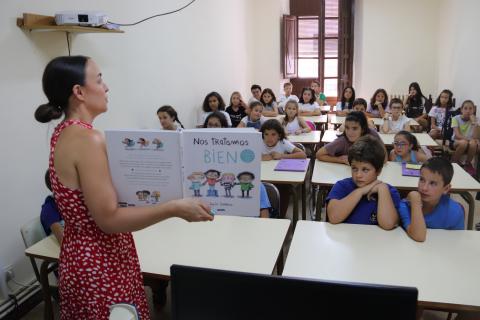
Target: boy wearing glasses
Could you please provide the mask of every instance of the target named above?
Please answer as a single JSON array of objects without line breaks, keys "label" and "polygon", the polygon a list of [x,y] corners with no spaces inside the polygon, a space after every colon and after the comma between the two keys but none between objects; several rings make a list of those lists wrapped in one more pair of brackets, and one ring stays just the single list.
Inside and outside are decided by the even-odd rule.
[{"label": "boy wearing glasses", "polygon": [[382,133],[397,133],[401,131],[411,131],[409,123],[412,120],[403,114],[403,102],[397,98],[393,98],[390,103],[389,108],[392,114],[385,113],[384,120],[381,130]]},{"label": "boy wearing glasses", "polygon": [[443,158],[435,157],[426,161],[422,166],[420,172],[420,178],[418,184],[418,191],[412,191],[408,194],[407,198],[401,201],[399,208],[400,219],[403,227],[411,238],[422,243],[426,238],[427,228],[433,229],[464,230],[464,209],[462,205],[449,197],[450,185],[453,175],[453,168],[450,162]]}]

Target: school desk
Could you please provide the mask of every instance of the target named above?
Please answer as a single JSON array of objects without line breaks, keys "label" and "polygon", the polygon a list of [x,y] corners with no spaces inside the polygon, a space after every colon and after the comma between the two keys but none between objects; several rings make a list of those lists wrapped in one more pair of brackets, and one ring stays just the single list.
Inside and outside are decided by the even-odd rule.
[{"label": "school desk", "polygon": [[[213,222],[200,222],[190,223],[178,218],[173,218],[163,221],[133,234],[142,272],[145,275],[166,279],[170,278],[170,265],[176,264],[264,274],[272,274],[283,245],[290,223],[288,219],[270,219],[224,216],[216,216]],[[55,237],[51,235],[25,250],[26,255],[43,260],[41,267],[41,283],[44,294],[45,306],[44,319],[53,319],[53,313],[49,288],[47,268],[49,263],[59,261],[60,247]]]},{"label": "school desk", "polygon": [[[435,140],[431,138],[431,136],[427,133],[412,133],[417,139],[418,143],[422,146],[433,147],[439,147],[439,146]],[[395,134],[389,134],[379,133],[379,135],[384,144],[388,146],[392,146],[393,144]]]},{"label": "school desk", "polygon": [[[314,166],[312,177],[312,184],[318,185],[320,189],[317,198],[316,219],[319,220],[322,206],[327,192],[337,181],[346,178],[351,177],[351,170],[349,166],[344,164],[323,162],[316,160]],[[470,192],[480,191],[480,183],[471,176],[462,168],[457,164],[453,162],[454,173],[451,184],[451,193],[456,193],[462,196],[468,205],[467,216],[467,229],[470,230],[473,228],[473,224],[475,205],[475,201]],[[417,190],[419,177],[402,176],[401,171],[401,163],[389,161],[385,164],[379,177],[383,182],[387,183],[400,190]]]},{"label": "school desk", "polygon": [[338,136],[342,134],[343,133],[337,130],[325,130],[321,140],[322,143],[325,144],[329,143],[335,140]]},{"label": "school desk", "polygon": [[271,160],[269,161],[261,161],[261,180],[265,182],[269,182],[275,184],[284,184],[291,185],[293,200],[293,222],[294,227],[298,219],[298,195],[299,189],[301,189],[302,213],[302,219],[305,220],[306,218],[306,190],[305,183],[306,177],[310,167],[304,172],[276,171],[274,169],[280,160]]},{"label": "school desk", "polygon": [[318,144],[320,141],[321,135],[321,131],[314,130],[316,131],[311,131],[307,133],[303,133],[298,135],[292,134],[287,136],[288,140],[293,143],[309,144]]},{"label": "school desk", "polygon": [[480,232],[463,230],[459,231],[439,230],[428,229],[426,241],[422,243],[411,240],[401,226],[387,232],[377,226],[348,224],[344,223],[335,225],[324,222],[300,221],[295,230],[282,275],[286,276],[325,280],[416,287],[419,293],[418,304],[422,307],[441,310],[459,310],[480,311],[480,278],[477,273],[480,268]]},{"label": "school desk", "polygon": [[[329,114],[329,123],[330,123],[335,126],[333,127],[335,128],[341,125],[345,122],[346,117],[344,116],[338,116],[335,114]],[[369,118],[369,120],[373,120],[374,124],[377,128],[377,129],[381,126],[382,126],[384,121],[383,118]],[[409,123],[412,126],[417,126],[419,125],[417,121],[413,119],[411,119]]]}]

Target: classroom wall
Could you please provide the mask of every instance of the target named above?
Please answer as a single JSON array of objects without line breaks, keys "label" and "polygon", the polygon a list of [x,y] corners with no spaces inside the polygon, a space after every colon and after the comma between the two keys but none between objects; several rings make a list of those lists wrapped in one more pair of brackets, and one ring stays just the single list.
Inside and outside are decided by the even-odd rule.
[{"label": "classroom wall", "polygon": [[418,81],[425,95],[437,91],[438,68],[437,37],[439,6],[442,1],[434,0],[355,0],[354,65],[354,75],[353,82],[357,96],[369,99],[377,88],[383,87],[389,93],[404,94],[408,93],[408,85],[414,81]]},{"label": "classroom wall", "polygon": [[[72,54],[83,54],[93,57],[101,68],[109,88],[109,111],[94,122],[96,128],[159,128],[155,113],[161,104],[171,104],[176,108],[183,123],[189,128],[196,124],[196,115],[206,93],[216,89],[228,100],[231,92],[238,89],[248,98],[250,84],[254,81],[273,88],[280,83],[280,14],[289,8],[287,0],[228,0],[200,0],[177,14],[162,17],[124,30],[125,34],[76,34],[72,36]],[[33,277],[31,267],[23,252],[24,247],[19,230],[24,223],[39,215],[40,206],[48,192],[42,179],[48,164],[49,141],[54,125],[36,123],[32,115],[39,104],[46,102],[41,89],[41,76],[46,63],[55,56],[67,54],[65,33],[52,32],[25,32],[15,26],[16,18],[24,12],[52,15],[58,11],[78,8],[78,0],[25,1],[5,0],[0,2],[0,103],[2,154],[0,158],[2,218],[0,230],[0,265],[14,265],[17,281],[26,282]],[[84,0],[80,8],[105,10],[114,22],[133,22],[154,14],[176,9],[188,1],[173,0],[132,2],[128,1]]]},{"label": "classroom wall", "polygon": [[439,11],[437,42],[438,40],[438,79],[437,94],[447,87],[452,90],[457,100],[457,107],[466,99],[472,99],[478,106],[480,102],[480,81],[478,81],[478,72],[480,69],[480,61],[478,57],[480,50],[480,44],[478,40],[478,30],[480,30],[479,11],[480,13],[480,2],[473,0],[443,0]]}]

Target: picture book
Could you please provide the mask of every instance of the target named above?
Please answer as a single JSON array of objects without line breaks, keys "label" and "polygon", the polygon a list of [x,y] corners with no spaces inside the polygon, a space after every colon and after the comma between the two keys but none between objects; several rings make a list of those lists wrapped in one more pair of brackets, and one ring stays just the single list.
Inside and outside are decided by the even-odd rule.
[{"label": "picture book", "polygon": [[278,163],[274,169],[276,171],[285,171],[302,172],[306,171],[308,167],[310,159],[306,158],[308,159],[281,159]]},{"label": "picture book", "polygon": [[421,165],[413,164],[402,163],[402,175],[405,176],[410,176],[419,177],[420,175],[420,169]]},{"label": "picture book", "polygon": [[139,206],[160,203],[170,200],[191,197],[201,199],[207,203],[217,215],[259,216],[260,168],[262,140],[261,133],[248,129],[193,129],[180,132],[160,130],[105,130],[109,164],[113,183],[117,191],[120,206]]}]

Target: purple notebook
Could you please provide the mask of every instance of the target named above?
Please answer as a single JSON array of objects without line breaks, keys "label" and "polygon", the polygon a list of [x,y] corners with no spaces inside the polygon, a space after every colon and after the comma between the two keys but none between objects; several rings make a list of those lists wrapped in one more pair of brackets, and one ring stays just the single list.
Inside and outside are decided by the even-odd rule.
[{"label": "purple notebook", "polygon": [[411,168],[407,168],[407,163],[402,163],[402,175],[404,176],[408,176],[419,177],[420,175],[420,170],[418,169]]},{"label": "purple notebook", "polygon": [[277,171],[285,171],[302,172],[306,171],[308,167],[310,159],[283,159],[279,161],[274,170]]}]

